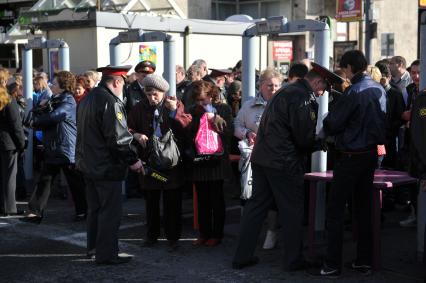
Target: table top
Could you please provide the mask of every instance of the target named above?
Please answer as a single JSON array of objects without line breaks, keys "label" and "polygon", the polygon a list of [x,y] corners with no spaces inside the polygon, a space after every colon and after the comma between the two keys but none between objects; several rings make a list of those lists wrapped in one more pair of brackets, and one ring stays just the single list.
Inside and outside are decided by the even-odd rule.
[{"label": "table top", "polygon": [[[417,179],[409,176],[407,172],[386,170],[376,170],[374,177],[374,186],[377,188],[390,188],[403,185],[413,184],[417,182]],[[329,171],[325,172],[318,172],[306,173],[304,177],[306,180],[317,181],[323,181],[330,182],[333,177],[333,171]]]}]

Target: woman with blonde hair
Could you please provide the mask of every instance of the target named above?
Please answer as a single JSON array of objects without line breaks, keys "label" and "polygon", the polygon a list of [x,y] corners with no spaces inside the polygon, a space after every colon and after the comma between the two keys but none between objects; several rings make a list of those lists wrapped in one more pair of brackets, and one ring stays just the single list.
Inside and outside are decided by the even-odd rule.
[{"label": "woman with blonde hair", "polygon": [[33,99],[33,107],[35,108],[38,106],[42,105],[48,101],[51,97],[52,96],[52,92],[47,83],[46,79],[41,75],[37,75],[33,80],[33,86],[34,90]]},{"label": "woman with blonde hair", "polygon": [[0,69],[0,78],[1,82],[0,89],[0,215],[10,215],[17,214],[16,201],[15,197],[16,185],[17,163],[18,152],[23,152],[25,145],[25,138],[17,103],[7,92],[6,88],[3,85],[3,81],[5,77],[4,71]]}]

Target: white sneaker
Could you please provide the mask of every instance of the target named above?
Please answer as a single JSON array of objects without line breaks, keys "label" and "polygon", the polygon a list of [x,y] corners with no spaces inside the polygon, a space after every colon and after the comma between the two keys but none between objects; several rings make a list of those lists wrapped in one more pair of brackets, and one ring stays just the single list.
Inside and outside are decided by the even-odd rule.
[{"label": "white sneaker", "polygon": [[411,206],[411,212],[407,219],[399,222],[401,227],[405,227],[407,228],[412,227],[416,227],[417,223],[417,221],[415,213],[414,207]]},{"label": "white sneaker", "polygon": [[272,249],[276,246],[277,240],[277,232],[270,230],[267,231],[267,232],[263,246],[263,249],[267,250]]}]

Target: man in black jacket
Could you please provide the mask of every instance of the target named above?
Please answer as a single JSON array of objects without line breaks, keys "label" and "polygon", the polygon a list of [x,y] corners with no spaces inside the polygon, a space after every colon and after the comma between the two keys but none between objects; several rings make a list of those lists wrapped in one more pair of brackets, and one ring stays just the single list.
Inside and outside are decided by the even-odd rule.
[{"label": "man in black jacket", "polygon": [[125,107],[123,101],[123,90],[124,80],[123,76],[127,73],[131,66],[97,68],[103,75],[100,85],[92,90],[81,102],[78,109],[78,121],[76,157],[77,168],[85,175],[88,206],[87,225],[87,251],[89,256],[96,254],[96,262],[100,264],[116,264],[128,262],[131,257],[119,257],[118,252],[118,232],[122,212],[121,195],[122,183],[126,176],[128,167],[134,171],[142,173],[143,169],[142,163],[137,157],[136,151],[131,144],[133,138],[127,128]]},{"label": "man in black jacket", "polygon": [[149,74],[155,73],[156,66],[153,62],[146,60],[140,62],[136,65],[134,69],[136,74],[137,79],[129,85],[125,87],[125,94],[126,100],[125,105],[127,113],[131,113],[130,112],[135,104],[136,105],[141,99],[146,99],[146,96],[143,90],[142,83],[143,79]]},{"label": "man in black jacket", "polygon": [[258,259],[253,256],[262,224],[270,207],[275,202],[277,206],[284,240],[284,269],[288,271],[299,270],[305,268],[306,263],[302,255],[302,224],[304,209],[304,200],[303,177],[305,171],[304,162],[308,152],[312,151],[314,145],[318,106],[314,97],[322,95],[327,83],[316,70],[310,70],[304,79],[299,80],[282,88],[267,105],[262,117],[251,158],[253,174],[253,195],[246,203],[241,223],[239,244],[233,262],[233,268],[238,269],[257,263]]},{"label": "man in black jacket", "polygon": [[397,169],[397,162],[396,139],[398,135],[399,130],[403,123],[401,116],[404,110],[405,106],[403,98],[402,93],[398,88],[390,83],[391,79],[391,75],[388,62],[387,64],[385,60],[383,60],[376,63],[375,66],[378,67],[382,75],[382,78],[380,82],[384,88],[386,92],[386,116],[387,120],[386,135],[386,141],[385,145],[386,151],[386,155],[383,161],[382,166],[389,169]]},{"label": "man in black jacket", "polygon": [[358,224],[357,258],[348,265],[352,269],[366,274],[371,272],[372,250],[372,196],[374,173],[377,163],[377,145],[385,142],[385,95],[385,91],[382,86],[374,81],[365,73],[367,66],[367,61],[363,53],[357,49],[344,53],[340,62],[340,67],[351,81],[352,85],[346,89],[334,108],[323,121],[325,135],[330,136],[335,136],[337,155],[334,168],[334,176],[328,198],[327,225],[328,229],[328,246],[325,260],[321,268],[310,271],[311,275],[322,277],[333,278],[340,276],[342,266],[343,227],[344,223],[344,214],[347,198],[353,191],[354,214]]}]

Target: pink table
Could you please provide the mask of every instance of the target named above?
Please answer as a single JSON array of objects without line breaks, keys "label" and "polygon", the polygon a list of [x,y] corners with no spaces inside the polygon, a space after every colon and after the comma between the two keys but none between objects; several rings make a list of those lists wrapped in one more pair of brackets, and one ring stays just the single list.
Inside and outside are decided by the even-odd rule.
[{"label": "pink table", "polygon": [[[381,264],[381,247],[380,230],[381,222],[380,218],[381,212],[381,193],[383,189],[391,189],[399,186],[413,184],[417,183],[417,179],[410,177],[406,172],[383,170],[376,170],[374,178],[373,203],[372,213],[373,223],[372,221],[373,229],[373,261],[372,265],[373,269],[378,270]],[[314,244],[315,242],[315,221],[316,199],[316,194],[317,182],[322,181],[331,182],[333,177],[333,171],[328,171],[326,172],[314,172],[305,174],[305,179],[310,181],[309,212],[308,242],[309,252],[309,256],[314,256],[315,252]]]}]

